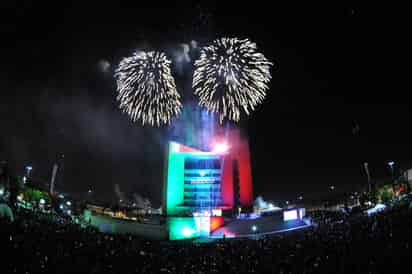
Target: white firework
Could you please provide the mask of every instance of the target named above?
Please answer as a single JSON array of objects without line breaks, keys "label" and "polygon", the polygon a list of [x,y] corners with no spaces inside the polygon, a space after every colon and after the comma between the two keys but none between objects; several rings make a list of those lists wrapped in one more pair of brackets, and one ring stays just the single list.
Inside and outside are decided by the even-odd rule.
[{"label": "white firework", "polygon": [[117,99],[120,103],[119,108],[131,117],[134,122],[138,120],[145,124],[149,124],[153,126],[160,126],[166,124],[170,124],[172,118],[178,115],[182,109],[182,105],[180,101],[180,96],[177,91],[175,81],[171,73],[170,66],[171,62],[163,52],[152,51],[148,52],[135,52],[132,56],[122,59],[115,73],[117,84]]},{"label": "white firework", "polygon": [[247,39],[229,38],[222,38],[213,41],[210,45],[203,47],[201,50],[199,59],[195,61],[195,68],[192,85],[194,90],[194,94],[199,97],[199,105],[204,107],[210,111],[219,113],[221,123],[225,117],[234,121],[239,121],[242,108],[247,115],[254,110],[256,106],[262,102],[266,95],[271,77],[270,70],[271,63],[262,53],[258,52],[256,44]]}]

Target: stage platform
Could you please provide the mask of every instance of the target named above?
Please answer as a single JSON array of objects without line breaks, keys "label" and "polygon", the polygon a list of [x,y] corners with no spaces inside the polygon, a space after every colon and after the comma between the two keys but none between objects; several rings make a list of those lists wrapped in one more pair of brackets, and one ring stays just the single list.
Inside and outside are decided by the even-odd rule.
[{"label": "stage platform", "polygon": [[302,220],[284,221],[278,216],[265,216],[260,218],[252,219],[235,219],[229,220],[224,226],[219,228],[211,233],[210,238],[223,238],[223,234],[227,238],[231,238],[246,237],[253,238],[257,236],[260,236],[278,233],[310,227],[310,225]]}]

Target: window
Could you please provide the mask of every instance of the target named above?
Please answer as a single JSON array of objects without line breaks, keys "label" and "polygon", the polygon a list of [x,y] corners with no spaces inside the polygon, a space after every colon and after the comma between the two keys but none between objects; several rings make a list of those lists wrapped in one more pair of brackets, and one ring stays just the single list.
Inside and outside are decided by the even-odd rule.
[{"label": "window", "polygon": [[202,159],[190,158],[185,160],[184,168],[187,170],[194,169],[220,169],[221,166],[220,161],[219,159]]}]

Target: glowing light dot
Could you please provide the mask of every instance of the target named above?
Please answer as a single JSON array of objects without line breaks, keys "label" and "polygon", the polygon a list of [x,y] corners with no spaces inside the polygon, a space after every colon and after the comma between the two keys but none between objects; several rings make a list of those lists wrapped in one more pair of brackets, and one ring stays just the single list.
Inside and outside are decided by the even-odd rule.
[{"label": "glowing light dot", "polygon": [[183,236],[188,237],[192,236],[195,232],[195,230],[191,228],[187,227],[184,227],[181,232]]},{"label": "glowing light dot", "polygon": [[224,143],[219,143],[215,145],[213,149],[213,152],[216,153],[223,153],[227,152],[228,148],[228,145]]}]

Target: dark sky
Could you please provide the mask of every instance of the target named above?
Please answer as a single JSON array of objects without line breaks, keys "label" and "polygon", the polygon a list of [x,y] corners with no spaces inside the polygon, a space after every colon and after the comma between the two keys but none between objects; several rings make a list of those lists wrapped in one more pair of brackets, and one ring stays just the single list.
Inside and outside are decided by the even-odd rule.
[{"label": "dark sky", "polygon": [[[2,40],[0,71],[0,158],[8,160],[17,173],[23,172],[25,164],[33,165],[33,176],[49,181],[52,164],[58,159],[63,165],[59,181],[66,191],[83,192],[92,187],[103,200],[113,196],[113,184],[118,183],[123,191],[137,191],[159,203],[162,183],[163,150],[168,130],[144,127],[132,122],[118,110],[115,98],[115,83],[111,73],[121,58],[137,48],[149,48],[170,51],[180,43],[186,43],[193,39],[201,43],[222,36],[248,37],[256,43],[265,56],[277,64],[272,72],[273,79],[265,102],[249,117],[245,118],[241,125],[249,134],[251,147],[255,195],[262,195],[268,199],[284,199],[326,191],[329,185],[335,185],[337,189],[350,189],[367,181],[360,165],[368,160],[373,177],[379,178],[387,175],[386,163],[393,159],[401,169],[412,167],[412,160],[408,157],[411,150],[412,131],[409,124],[411,112],[409,96],[410,85],[405,85],[408,70],[403,69],[405,40],[409,32],[405,31],[406,20],[401,7],[309,6],[284,7],[277,5],[269,6],[267,2],[243,4],[239,1],[223,5],[213,1],[197,4],[166,5],[161,1],[147,1],[151,6],[136,1],[131,5],[103,1],[87,4],[69,1],[54,4],[28,1],[0,1],[0,29]],[[359,134],[353,136],[352,129],[355,122],[360,126]],[[111,64],[107,71],[102,70],[101,61]]]}]

